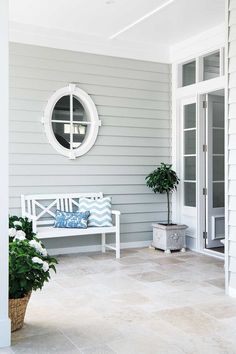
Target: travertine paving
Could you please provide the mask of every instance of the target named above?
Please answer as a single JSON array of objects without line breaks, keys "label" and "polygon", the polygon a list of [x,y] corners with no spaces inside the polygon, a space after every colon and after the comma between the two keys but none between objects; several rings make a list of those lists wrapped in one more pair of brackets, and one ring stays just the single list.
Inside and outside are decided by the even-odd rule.
[{"label": "travertine paving", "polygon": [[224,295],[224,273],[222,260],[190,252],[184,254],[176,253],[169,255],[146,248],[147,249],[124,250],[120,260],[116,260],[113,253],[80,254],[64,256],[60,256],[57,274],[52,276],[52,281],[40,292],[33,294],[29,304],[24,328],[13,335],[12,349],[0,351],[0,353],[46,354],[57,353],[86,353],[107,354],[111,353],[128,354],[228,354],[236,353],[236,301]]}]

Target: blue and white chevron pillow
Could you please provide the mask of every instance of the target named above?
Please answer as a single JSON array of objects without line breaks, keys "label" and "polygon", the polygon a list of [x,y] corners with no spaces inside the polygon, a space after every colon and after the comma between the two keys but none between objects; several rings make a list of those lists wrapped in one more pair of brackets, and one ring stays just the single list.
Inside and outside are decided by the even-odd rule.
[{"label": "blue and white chevron pillow", "polygon": [[56,210],[55,221],[54,227],[57,228],[83,228],[83,229],[87,228],[88,218],[90,214],[89,211],[81,212],[67,212],[59,210]]},{"label": "blue and white chevron pillow", "polygon": [[94,200],[95,199],[85,198],[80,198],[79,201],[79,211],[82,212],[89,211],[90,215],[88,221],[88,226],[91,227],[95,226],[97,227],[101,227],[112,226],[112,222],[111,203],[111,197],[103,197],[105,198],[101,198]]}]

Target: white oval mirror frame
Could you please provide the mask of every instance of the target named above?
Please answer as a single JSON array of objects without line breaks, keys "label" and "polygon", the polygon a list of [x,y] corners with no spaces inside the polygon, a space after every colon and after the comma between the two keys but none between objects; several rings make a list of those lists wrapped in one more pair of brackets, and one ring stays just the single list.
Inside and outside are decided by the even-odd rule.
[{"label": "white oval mirror frame", "polygon": [[[98,134],[99,126],[101,126],[101,121],[99,120],[97,110],[95,105],[91,98],[86,92],[79,88],[74,84],[70,84],[67,86],[57,90],[50,98],[47,103],[42,121],[44,125],[45,131],[47,137],[49,142],[57,152],[71,159],[74,159],[87,153],[91,149],[95,142]],[[56,138],[51,123],[53,111],[55,106],[60,99],[64,96],[68,96],[75,97],[83,106],[87,117],[89,122],[89,126],[88,133],[79,147],[74,149],[71,147],[69,150],[61,145]]]}]

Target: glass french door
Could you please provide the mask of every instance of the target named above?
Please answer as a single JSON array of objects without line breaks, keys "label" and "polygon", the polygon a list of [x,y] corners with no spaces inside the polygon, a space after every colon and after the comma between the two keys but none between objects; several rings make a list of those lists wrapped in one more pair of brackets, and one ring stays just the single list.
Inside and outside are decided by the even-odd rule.
[{"label": "glass french door", "polygon": [[207,94],[206,99],[205,144],[203,148],[205,155],[205,187],[203,193],[205,194],[206,212],[205,220],[206,238],[206,248],[214,248],[223,246],[220,240],[224,239],[225,217],[225,207],[224,203],[225,197],[225,188],[224,165],[225,154],[224,131],[224,101],[223,90],[218,92],[218,94]]}]

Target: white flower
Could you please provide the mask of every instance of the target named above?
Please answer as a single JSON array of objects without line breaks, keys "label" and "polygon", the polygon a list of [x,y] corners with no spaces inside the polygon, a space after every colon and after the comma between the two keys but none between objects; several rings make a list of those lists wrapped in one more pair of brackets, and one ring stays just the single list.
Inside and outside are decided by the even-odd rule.
[{"label": "white flower", "polygon": [[42,264],[44,263],[44,261],[38,257],[33,257],[32,260],[33,263]]},{"label": "white flower", "polygon": [[44,272],[47,272],[49,270],[49,266],[47,262],[45,260],[43,263],[43,268]]},{"label": "white flower", "polygon": [[45,257],[47,256],[47,252],[45,248],[42,247],[41,243],[36,241],[37,240],[32,240],[30,241],[29,242],[30,246],[34,248],[34,249]]},{"label": "white flower", "polygon": [[26,236],[25,238],[26,235],[24,231],[22,230],[17,230],[16,232],[15,239],[16,241],[16,239],[21,241],[24,240],[25,240]]},{"label": "white flower", "polygon": [[14,228],[9,228],[9,236],[11,237],[15,237],[16,233],[16,229]]},{"label": "white flower", "polygon": [[22,222],[16,220],[16,221],[13,222],[14,226],[18,226],[22,227]]},{"label": "white flower", "polygon": [[29,243],[29,245],[35,249],[36,251],[40,251],[41,250],[41,246],[40,243],[33,239],[34,240],[30,240]]},{"label": "white flower", "polygon": [[47,255],[47,250],[46,249],[42,247],[42,248],[41,252],[42,256],[46,257],[48,254]]},{"label": "white flower", "polygon": [[47,272],[49,270],[49,266],[47,262],[45,261],[44,261],[38,257],[33,257],[32,260],[33,263],[36,263],[42,265],[42,270],[43,268],[44,272]]}]

